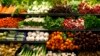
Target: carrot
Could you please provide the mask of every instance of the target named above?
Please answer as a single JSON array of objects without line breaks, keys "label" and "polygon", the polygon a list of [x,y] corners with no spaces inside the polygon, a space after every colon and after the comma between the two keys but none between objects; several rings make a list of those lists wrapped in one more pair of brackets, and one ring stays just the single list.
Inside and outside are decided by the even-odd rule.
[{"label": "carrot", "polygon": [[0,14],[3,8],[3,6],[0,6]]},{"label": "carrot", "polygon": [[11,10],[11,5],[10,5],[5,12],[6,13],[12,13],[8,10]]},{"label": "carrot", "polygon": [[1,11],[1,13],[5,13],[5,12],[7,9],[7,7],[5,5]]},{"label": "carrot", "polygon": [[15,12],[16,8],[15,6],[11,6],[10,10],[8,11],[12,13]]},{"label": "carrot", "polygon": [[10,5],[5,11],[3,8],[3,12],[6,13],[11,13],[15,12],[16,9],[15,6]]},{"label": "carrot", "polygon": [[25,14],[27,11],[25,9],[21,9],[20,12],[20,14]]}]

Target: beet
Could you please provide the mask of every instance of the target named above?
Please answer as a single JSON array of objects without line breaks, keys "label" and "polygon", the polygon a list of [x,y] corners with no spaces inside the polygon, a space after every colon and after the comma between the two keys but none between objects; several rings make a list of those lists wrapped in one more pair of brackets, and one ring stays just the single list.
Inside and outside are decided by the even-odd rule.
[{"label": "beet", "polygon": [[[80,31],[75,33],[75,37],[74,41],[76,42],[73,42],[77,45],[80,45],[78,46],[84,50],[89,50],[87,49],[94,50],[98,49],[96,48],[100,46],[100,37],[99,33],[89,31],[87,32],[82,32]],[[92,49],[90,49],[90,48],[91,48]]]}]

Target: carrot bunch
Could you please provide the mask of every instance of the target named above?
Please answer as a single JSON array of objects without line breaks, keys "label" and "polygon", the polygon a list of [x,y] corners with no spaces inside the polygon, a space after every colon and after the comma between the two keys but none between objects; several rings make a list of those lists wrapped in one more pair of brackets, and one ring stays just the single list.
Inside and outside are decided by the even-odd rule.
[{"label": "carrot bunch", "polygon": [[16,7],[11,5],[9,6],[0,6],[0,13],[9,13],[7,14],[14,13],[16,11]]},{"label": "carrot bunch", "polygon": [[18,22],[22,19],[18,18],[8,17],[4,18],[1,18],[0,21],[0,28],[17,28],[18,26]]}]

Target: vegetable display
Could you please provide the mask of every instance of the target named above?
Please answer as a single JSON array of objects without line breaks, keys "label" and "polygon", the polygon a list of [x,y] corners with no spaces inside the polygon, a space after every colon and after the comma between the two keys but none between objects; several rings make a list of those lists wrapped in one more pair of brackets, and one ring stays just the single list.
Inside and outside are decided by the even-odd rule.
[{"label": "vegetable display", "polygon": [[83,0],[66,0],[68,1],[64,0],[65,1],[61,0],[56,0],[58,1],[50,0],[39,0],[41,1],[37,0],[26,0],[28,1],[24,0],[19,1],[21,0],[6,0],[8,1],[4,0],[1,0],[0,2],[1,4],[0,9],[0,13],[11,14],[15,14],[13,13],[17,14],[15,13],[23,14],[27,14],[25,13],[32,14],[37,14],[52,13],[68,13],[72,14],[73,12],[77,13],[77,11],[81,14],[100,14],[100,1],[98,0],[87,0],[89,1]]},{"label": "vegetable display", "polygon": [[13,31],[2,31],[4,32],[0,32],[0,40],[2,40],[13,41],[18,40],[16,41],[21,41],[26,40],[24,38],[26,37],[25,32],[21,32]]},{"label": "vegetable display", "polygon": [[8,17],[4,18],[1,18],[0,21],[0,28],[17,28],[18,26],[18,22],[22,19],[18,18]]},{"label": "vegetable display", "polygon": [[85,16],[84,17],[84,21],[85,19],[84,24],[86,29],[99,28],[100,26],[100,19],[98,17],[91,15],[87,15]]},{"label": "vegetable display", "polygon": [[[0,39],[0,56],[100,56],[100,17],[100,1],[98,0],[0,0]],[[21,43],[18,43],[19,42]]]},{"label": "vegetable display", "polygon": [[34,32],[28,32],[27,36],[28,35],[26,38],[27,41],[47,41],[49,37],[49,33],[47,32],[41,32],[38,31]]},{"label": "vegetable display", "polygon": [[13,14],[22,13],[26,13],[26,10],[27,4],[25,4],[29,2],[23,0],[19,1],[21,0],[1,0],[0,2],[1,4],[0,9],[0,13],[7,14]]},{"label": "vegetable display", "polygon": [[7,32],[0,32],[0,40],[6,39],[7,37]]},{"label": "vegetable display", "polygon": [[63,52],[59,52],[55,53],[57,52],[47,51],[49,52],[45,55],[48,56],[76,56],[76,54],[74,52],[70,53]]},{"label": "vegetable display", "polygon": [[14,31],[8,31],[7,34],[8,32],[7,37],[6,39],[10,41],[14,41],[15,39],[16,33],[18,32]]},{"label": "vegetable display", "polygon": [[2,31],[4,32],[0,32],[0,40],[14,40],[16,38],[14,38],[16,34],[16,31],[8,31],[10,32],[6,31]]},{"label": "vegetable display", "polygon": [[15,12],[16,8],[15,6],[10,5],[9,7],[5,6],[0,6],[0,13],[10,14]]},{"label": "vegetable display", "polygon": [[37,28],[43,29],[42,25],[44,24],[44,18],[34,17],[30,18],[27,18],[22,21],[19,22],[19,28],[32,28],[36,29]]},{"label": "vegetable display", "polygon": [[44,18],[35,17],[29,18],[24,19],[26,20],[22,20],[22,18],[15,18],[11,17],[1,18],[0,21],[0,25],[1,23],[0,28],[21,28],[30,29],[28,28],[33,29],[38,29],[36,30],[41,29],[56,30],[62,30],[60,29],[64,30],[62,29],[68,29],[72,30],[77,29],[81,30],[86,29],[99,28],[100,26],[100,22],[99,24],[100,20],[99,17],[98,17],[91,15],[84,15],[86,16],[82,16],[77,19],[75,19],[71,17],[65,19],[63,18],[57,18],[53,19],[52,17],[48,17],[48,16]]},{"label": "vegetable display", "polygon": [[100,35],[99,31],[98,33],[89,31],[87,32],[79,32],[81,31],[75,33],[75,39],[74,37],[75,43],[75,44],[79,46],[82,50],[97,50],[100,45],[100,37],[99,33]]},{"label": "vegetable display", "polygon": [[83,18],[79,18],[75,20],[70,17],[70,18],[65,19],[63,23],[64,28],[67,29],[80,29],[80,30],[84,29],[84,19]]},{"label": "vegetable display", "polygon": [[20,56],[45,56],[46,54],[46,49],[44,45],[30,45],[32,46],[25,44],[22,48],[21,52],[17,55]]},{"label": "vegetable display", "polygon": [[20,48],[21,44],[17,44],[9,43],[11,44],[6,45],[8,44],[0,44],[0,56],[14,56],[17,50]]},{"label": "vegetable display", "polygon": [[32,5],[30,6],[29,7],[27,11],[27,13],[32,14],[32,13],[36,14],[43,13],[48,13],[48,10],[52,8],[52,7],[49,2],[46,1],[42,1],[41,4],[38,4],[38,1],[34,1]]},{"label": "vegetable display", "polygon": [[78,11],[78,5],[79,5],[81,1],[75,0],[68,0],[67,3],[67,4],[71,6],[72,12],[73,12],[77,13]]},{"label": "vegetable display", "polygon": [[52,13],[72,13],[71,7],[69,6],[65,6],[67,7],[60,5],[59,6],[55,6],[47,12]]},{"label": "vegetable display", "polygon": [[[73,39],[74,35],[71,33],[66,33],[66,34],[62,32],[56,31],[58,32],[53,32],[52,35],[51,33],[49,38],[51,39],[48,40],[46,45],[48,49],[55,50],[63,50],[61,51],[67,50],[71,50],[78,49],[78,46],[73,44]],[[68,36],[65,35],[69,34],[68,35]],[[70,38],[70,36],[71,36],[71,37]]]},{"label": "vegetable display", "polygon": [[17,32],[16,36],[15,37],[17,41],[21,41],[25,40],[26,34],[25,36],[25,32]]},{"label": "vegetable display", "polygon": [[45,21],[43,27],[46,29],[53,30],[62,29],[62,24],[64,19],[62,18],[53,19],[53,18],[47,16],[45,19]]},{"label": "vegetable display", "polygon": [[[100,14],[100,4],[99,3],[91,6],[91,4],[90,4],[84,0],[79,4],[78,9],[80,14]],[[91,0],[90,3],[92,3]],[[95,1],[97,0],[93,0]]]},{"label": "vegetable display", "polygon": [[77,55],[80,56],[84,56],[82,55],[89,56],[100,56],[100,51],[91,52],[87,51],[85,52],[81,52]]}]

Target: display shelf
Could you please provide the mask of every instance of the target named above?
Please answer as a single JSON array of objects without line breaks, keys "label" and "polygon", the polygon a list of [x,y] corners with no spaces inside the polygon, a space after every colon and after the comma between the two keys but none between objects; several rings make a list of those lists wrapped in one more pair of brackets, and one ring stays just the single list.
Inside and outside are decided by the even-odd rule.
[{"label": "display shelf", "polygon": [[[90,1],[82,1],[80,0],[76,1],[72,0],[66,1],[59,0],[59,1],[41,0],[42,1],[37,0],[31,1],[32,0],[27,1],[23,0],[21,1],[17,1],[17,0],[14,2],[13,0],[9,1],[3,0],[1,1],[0,2],[1,6],[0,7],[0,44],[0,56],[12,56],[8,54],[13,54],[13,56],[52,56],[100,56],[100,19],[100,5],[98,2],[100,1],[92,1],[89,3]],[[71,53],[75,53],[75,55],[71,55]],[[11,27],[16,27],[14,28],[9,28]],[[52,55],[47,55],[47,54],[51,54]],[[20,54],[20,55],[17,54],[21,53]],[[67,54],[70,53],[70,55]],[[92,4],[94,5],[91,5]],[[60,12],[62,13],[59,13]],[[35,14],[36,13],[38,14]],[[42,55],[43,54],[45,55]]]},{"label": "display shelf", "polygon": [[79,16],[90,15],[100,16],[100,14],[82,14],[76,13],[72,13],[68,15]]},{"label": "display shelf", "polygon": [[0,43],[46,43],[46,41],[7,41],[9,40],[5,41],[1,40],[3,41],[0,41]]},{"label": "display shelf", "polygon": [[56,29],[50,30],[46,29],[42,29],[30,28],[0,28],[0,30],[3,30],[1,31],[6,30],[7,30],[11,31],[9,30],[14,31],[100,31],[100,28],[87,29],[80,30],[78,29],[72,30],[68,29],[70,30],[66,29]]},{"label": "display shelf", "polygon": [[[84,14],[74,13],[69,13],[71,14],[67,13],[51,13],[39,14],[10,14],[0,13],[0,16],[13,16],[18,17],[19,15],[19,17],[32,16],[38,17],[38,16],[42,17],[47,16],[57,16],[61,17],[61,16],[65,17],[70,16],[81,16],[86,15],[88,14]],[[89,14],[91,15],[100,16],[100,14]]]},{"label": "display shelf", "polygon": [[0,30],[11,30],[22,31],[26,31],[24,30],[28,31],[35,30],[43,31],[47,31],[47,29],[42,29],[30,28],[29,29],[25,28],[0,28]]},{"label": "display shelf", "polygon": [[39,14],[7,14],[1,13],[0,16],[18,16],[16,17],[20,16],[23,17],[28,15],[29,16],[36,16],[34,17],[42,16],[40,17],[49,16],[66,16],[68,14],[64,13],[51,13]]}]

